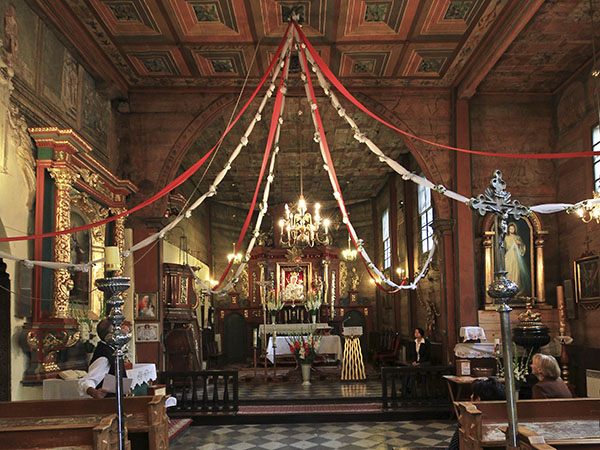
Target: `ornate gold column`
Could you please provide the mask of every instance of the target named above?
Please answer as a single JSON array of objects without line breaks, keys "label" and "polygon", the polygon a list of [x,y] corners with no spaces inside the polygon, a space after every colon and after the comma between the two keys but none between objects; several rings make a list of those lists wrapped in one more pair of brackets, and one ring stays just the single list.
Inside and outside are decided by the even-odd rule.
[{"label": "ornate gold column", "polygon": [[[74,182],[79,176],[70,169],[65,167],[47,169],[50,175],[55,181],[55,231],[62,231],[70,228],[70,217],[71,211],[70,190]],[[53,288],[53,301],[51,317],[56,318],[68,318],[69,294],[73,286],[73,282],[67,269],[57,269],[54,271]],[[70,234],[63,234],[55,237],[54,250],[54,262],[70,263]]]},{"label": "ornate gold column", "polygon": [[543,309],[549,309],[552,307],[546,303],[545,290],[544,267],[543,246],[544,248],[544,236],[549,232],[540,230],[534,233],[534,243],[536,255],[535,257],[536,265],[536,283],[535,292],[537,307]]},{"label": "ornate gold column", "polygon": [[[494,231],[485,231],[484,234],[484,242],[483,240],[485,263],[485,286],[489,286],[493,281],[494,268],[493,253],[493,247]],[[495,309],[494,302],[493,300],[486,291],[485,296],[485,310],[491,310]]]},{"label": "ornate gold column", "polygon": [[[125,227],[124,225],[126,217],[122,217],[115,220],[114,231],[114,243],[119,249],[120,255],[123,251],[124,247],[124,233]],[[118,215],[126,210],[125,208],[111,208],[110,213],[114,215]],[[123,276],[123,266],[124,262],[122,257],[121,260],[121,265],[118,271],[115,272],[115,276]]]}]

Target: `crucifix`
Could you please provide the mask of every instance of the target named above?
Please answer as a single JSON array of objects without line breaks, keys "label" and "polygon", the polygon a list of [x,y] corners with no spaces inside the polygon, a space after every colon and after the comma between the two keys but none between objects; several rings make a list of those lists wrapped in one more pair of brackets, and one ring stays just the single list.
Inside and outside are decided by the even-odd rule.
[{"label": "crucifix", "polygon": [[491,212],[495,217],[495,224],[496,246],[494,266],[495,270],[494,280],[488,287],[488,294],[495,302],[500,301],[497,310],[500,317],[505,375],[505,383],[507,395],[508,428],[506,438],[507,448],[517,448],[517,435],[518,425],[515,396],[515,384],[513,376],[513,348],[511,341],[510,318],[509,314],[512,308],[506,303],[518,293],[520,286],[506,277],[507,273],[505,269],[505,239],[507,232],[507,223],[509,216],[517,220],[530,213],[529,208],[523,205],[517,200],[512,200],[510,193],[505,190],[507,184],[502,178],[501,170],[496,170],[485,193],[471,199],[469,203],[469,207],[483,216]]}]

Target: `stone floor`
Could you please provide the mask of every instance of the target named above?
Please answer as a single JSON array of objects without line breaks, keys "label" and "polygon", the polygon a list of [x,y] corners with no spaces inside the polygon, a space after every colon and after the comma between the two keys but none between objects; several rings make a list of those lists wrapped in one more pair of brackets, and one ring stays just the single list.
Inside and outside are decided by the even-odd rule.
[{"label": "stone floor", "polygon": [[235,450],[258,449],[332,449],[336,448],[352,450],[357,449],[427,449],[446,448],[457,426],[455,421],[404,421],[400,422],[320,423],[247,425],[197,426],[190,427],[170,443],[170,450],[197,449],[231,449]]}]

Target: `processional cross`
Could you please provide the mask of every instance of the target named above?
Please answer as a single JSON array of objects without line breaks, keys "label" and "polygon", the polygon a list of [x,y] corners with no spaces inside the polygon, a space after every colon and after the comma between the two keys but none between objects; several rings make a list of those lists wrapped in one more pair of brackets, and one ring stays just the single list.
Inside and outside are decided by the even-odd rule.
[{"label": "processional cross", "polygon": [[507,394],[508,427],[506,440],[508,448],[517,448],[517,432],[518,426],[515,396],[515,384],[513,376],[513,348],[511,344],[510,321],[509,313],[513,309],[506,303],[518,293],[519,287],[515,282],[510,280],[506,277],[507,273],[505,269],[505,239],[507,232],[507,221],[510,216],[517,220],[530,214],[529,208],[523,205],[517,200],[512,200],[510,193],[506,191],[506,183],[502,178],[501,170],[496,170],[485,193],[471,199],[469,204],[470,208],[478,212],[482,216],[491,213],[495,215],[495,259],[494,263],[495,273],[494,280],[488,287],[488,294],[493,298],[502,301],[497,309],[500,316],[505,373],[505,383]]}]

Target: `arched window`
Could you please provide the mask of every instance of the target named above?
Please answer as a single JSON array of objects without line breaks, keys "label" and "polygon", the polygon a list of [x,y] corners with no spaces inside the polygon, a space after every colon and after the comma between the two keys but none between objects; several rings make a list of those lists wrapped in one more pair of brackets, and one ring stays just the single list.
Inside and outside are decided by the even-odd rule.
[{"label": "arched window", "polygon": [[432,226],[433,220],[433,210],[431,198],[431,193],[430,189],[422,185],[418,185],[418,192],[417,192],[419,223],[420,230],[419,233],[419,237],[421,254],[426,253],[432,249],[433,245],[433,230]]},{"label": "arched window", "polygon": [[[593,156],[594,180],[594,190],[600,192],[600,155]],[[596,125],[592,131],[592,151],[600,151],[600,125]]]}]

